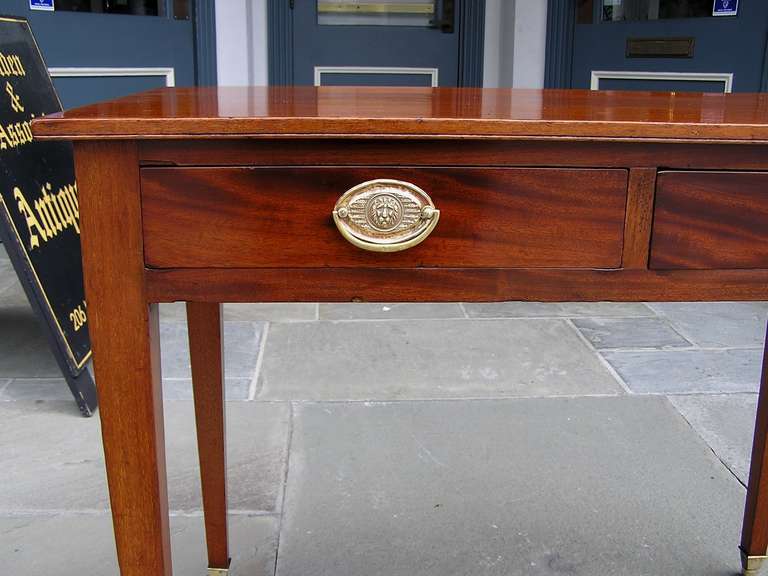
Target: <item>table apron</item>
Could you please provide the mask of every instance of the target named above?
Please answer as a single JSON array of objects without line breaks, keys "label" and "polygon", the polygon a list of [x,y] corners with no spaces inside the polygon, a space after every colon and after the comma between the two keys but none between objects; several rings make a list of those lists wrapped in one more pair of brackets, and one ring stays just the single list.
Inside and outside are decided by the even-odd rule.
[{"label": "table apron", "polygon": [[768,300],[768,269],[723,270],[628,270],[447,268],[346,268],[240,269],[209,268],[205,269],[145,269],[146,294],[149,302],[197,301],[220,302],[346,302],[350,301],[391,302],[503,301],[508,300],[535,301],[681,301]]}]

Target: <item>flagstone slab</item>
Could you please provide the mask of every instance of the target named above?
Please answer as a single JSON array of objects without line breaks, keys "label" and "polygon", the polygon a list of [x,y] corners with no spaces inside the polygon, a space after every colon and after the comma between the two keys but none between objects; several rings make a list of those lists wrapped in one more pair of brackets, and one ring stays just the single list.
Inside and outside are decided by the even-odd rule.
[{"label": "flagstone slab", "polygon": [[768,302],[717,302],[693,303],[654,303],[650,306],[660,314],[668,318],[677,329],[687,338],[699,346],[720,348],[731,347],[762,347],[765,340],[768,321]]},{"label": "flagstone slab", "polygon": [[660,393],[669,394],[757,392],[760,380],[762,357],[762,349],[731,349],[729,350],[689,350],[673,351],[669,350],[649,351],[603,351],[602,355],[621,377],[632,392],[639,393]]},{"label": "flagstone slab", "polygon": [[464,313],[459,303],[332,303],[326,304],[321,302],[319,310],[319,318],[325,320],[389,319],[447,318],[465,318]]},{"label": "flagstone slab", "polygon": [[[0,515],[0,556],[3,574],[73,576],[93,575],[104,576],[119,576],[111,518],[108,513],[83,515],[71,514],[8,516]],[[230,549],[232,556],[231,573],[243,576],[268,576],[273,574],[277,544],[278,519],[270,516],[235,515],[229,518]],[[173,573],[180,576],[200,576],[206,574],[207,565],[203,519],[199,516],[172,516],[170,520]]]},{"label": "flagstone slab", "polygon": [[483,574],[498,576],[550,575],[657,576],[661,574],[727,575],[740,572],[738,545],[745,490],[664,397],[625,397],[566,399],[562,398],[477,401],[301,404],[296,414],[277,576],[361,574],[368,576],[433,576]]},{"label": "flagstone slab", "polygon": [[[0,460],[4,464],[0,469],[0,513],[34,511],[106,511],[109,505],[99,418],[80,418],[73,402],[43,402],[0,402]],[[229,402],[227,406],[228,488],[230,509],[274,514],[280,507],[290,425],[290,408],[284,403]],[[170,401],[165,403],[165,435],[170,509],[176,511],[200,511],[201,505],[199,470],[192,403],[188,401]]]},{"label": "flagstone slab", "polygon": [[469,317],[476,318],[511,318],[544,317],[640,317],[655,315],[652,310],[642,303],[602,302],[578,302],[552,303],[511,301],[507,302],[465,303],[464,307]]},{"label": "flagstone slab", "polygon": [[[224,323],[223,333],[225,374],[225,378],[252,378],[255,372],[259,350],[260,342],[264,329],[264,323],[239,321]],[[164,378],[191,378],[188,336],[186,323],[178,322],[161,322],[160,327],[161,357],[161,371]]]},{"label": "flagstone slab", "polygon": [[319,322],[303,324],[275,324],[270,327],[261,371],[259,399],[282,400],[317,400],[447,398],[568,395],[587,394],[620,394],[623,390],[596,355],[579,337],[575,330],[563,320],[465,320],[427,320],[352,322]]},{"label": "flagstone slab", "polygon": [[746,485],[748,480],[757,401],[757,394],[731,394],[709,395],[695,395],[669,396],[672,403],[729,469]]},{"label": "flagstone slab", "polygon": [[692,347],[691,343],[674,330],[666,321],[656,318],[633,318],[629,319],[599,318],[577,318],[572,321],[575,326],[594,347],[600,350],[643,348],[654,348],[663,349]]}]

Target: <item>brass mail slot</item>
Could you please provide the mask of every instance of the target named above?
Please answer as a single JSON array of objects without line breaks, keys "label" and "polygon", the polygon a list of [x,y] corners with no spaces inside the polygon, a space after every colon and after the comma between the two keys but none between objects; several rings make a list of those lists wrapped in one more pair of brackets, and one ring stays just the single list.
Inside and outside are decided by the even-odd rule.
[{"label": "brass mail slot", "polygon": [[680,37],[678,38],[628,38],[626,42],[626,57],[631,58],[693,58],[695,38],[691,37]]}]

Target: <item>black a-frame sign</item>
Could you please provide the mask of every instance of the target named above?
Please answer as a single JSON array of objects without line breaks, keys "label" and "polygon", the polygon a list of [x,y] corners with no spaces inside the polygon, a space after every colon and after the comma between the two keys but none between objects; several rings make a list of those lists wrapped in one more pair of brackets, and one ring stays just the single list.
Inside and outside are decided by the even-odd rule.
[{"label": "black a-frame sign", "polygon": [[61,110],[61,105],[42,57],[26,19],[0,16],[0,237],[29,300],[44,328],[51,348],[82,413],[90,416],[96,408],[97,400],[95,386],[86,366],[91,354],[81,261],[78,193],[75,179],[72,148],[69,143],[41,141],[33,139],[30,126],[32,119]]}]

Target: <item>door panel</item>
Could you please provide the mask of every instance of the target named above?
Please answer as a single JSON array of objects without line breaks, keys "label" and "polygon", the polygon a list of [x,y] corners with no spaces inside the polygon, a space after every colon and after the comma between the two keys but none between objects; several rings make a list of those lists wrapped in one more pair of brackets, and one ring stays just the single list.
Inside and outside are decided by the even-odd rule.
[{"label": "door panel", "polygon": [[[294,3],[293,13],[294,83],[308,85],[316,83],[315,67],[362,67],[368,69],[367,73],[362,71],[350,75],[322,74],[319,78],[321,84],[395,85],[399,86],[430,85],[428,76],[421,74],[389,73],[388,68],[435,69],[440,86],[456,86],[458,77],[458,22],[461,12],[457,5],[462,0],[414,0],[403,2],[363,0],[353,3],[328,0],[301,0]],[[444,17],[446,21],[442,27],[438,22]]]},{"label": "door panel", "polygon": [[[81,68],[123,68],[134,69],[168,67],[174,69],[175,85],[194,86],[194,53],[192,20],[177,20],[171,17],[62,11],[46,12],[29,10],[27,0],[3,0],[2,13],[27,18],[48,67]],[[118,76],[106,78],[94,78],[85,76],[72,78],[60,78],[55,81],[57,89],[62,88],[60,96],[64,108],[99,101],[106,97],[120,96],[165,84],[164,78],[153,76]]]},{"label": "door panel", "polygon": [[[733,92],[755,92],[760,90],[766,38],[768,31],[768,3],[764,0],[740,0],[737,16],[711,17],[713,0],[625,0],[618,2],[607,0],[581,0],[574,35],[574,48],[571,86],[575,88],[589,88],[592,71],[634,71],[704,73],[733,73]],[[693,57],[627,57],[627,39],[669,39],[694,38]],[[669,80],[634,81],[623,84],[602,80],[599,88],[618,89],[697,91],[723,91],[723,82],[719,80],[711,83]],[[605,21],[611,18],[620,18],[616,21]]]},{"label": "door panel", "polygon": [[70,108],[87,104],[97,101],[112,99],[131,93],[162,87],[166,85],[166,80],[164,76],[149,76],[127,77],[123,76],[91,77],[54,77],[54,86],[64,106]]},{"label": "door panel", "polygon": [[630,78],[622,79],[605,78],[600,80],[599,87],[602,90],[634,90],[667,91],[677,91],[718,93],[724,93],[725,83],[721,81],[674,80],[634,79]]},{"label": "door panel", "polygon": [[327,86],[420,86],[427,87],[432,85],[432,78],[438,79],[436,72],[433,76],[427,72],[415,73],[406,73],[390,72],[383,70],[377,73],[365,72],[350,72],[340,68],[332,72],[322,71],[320,85]]}]

